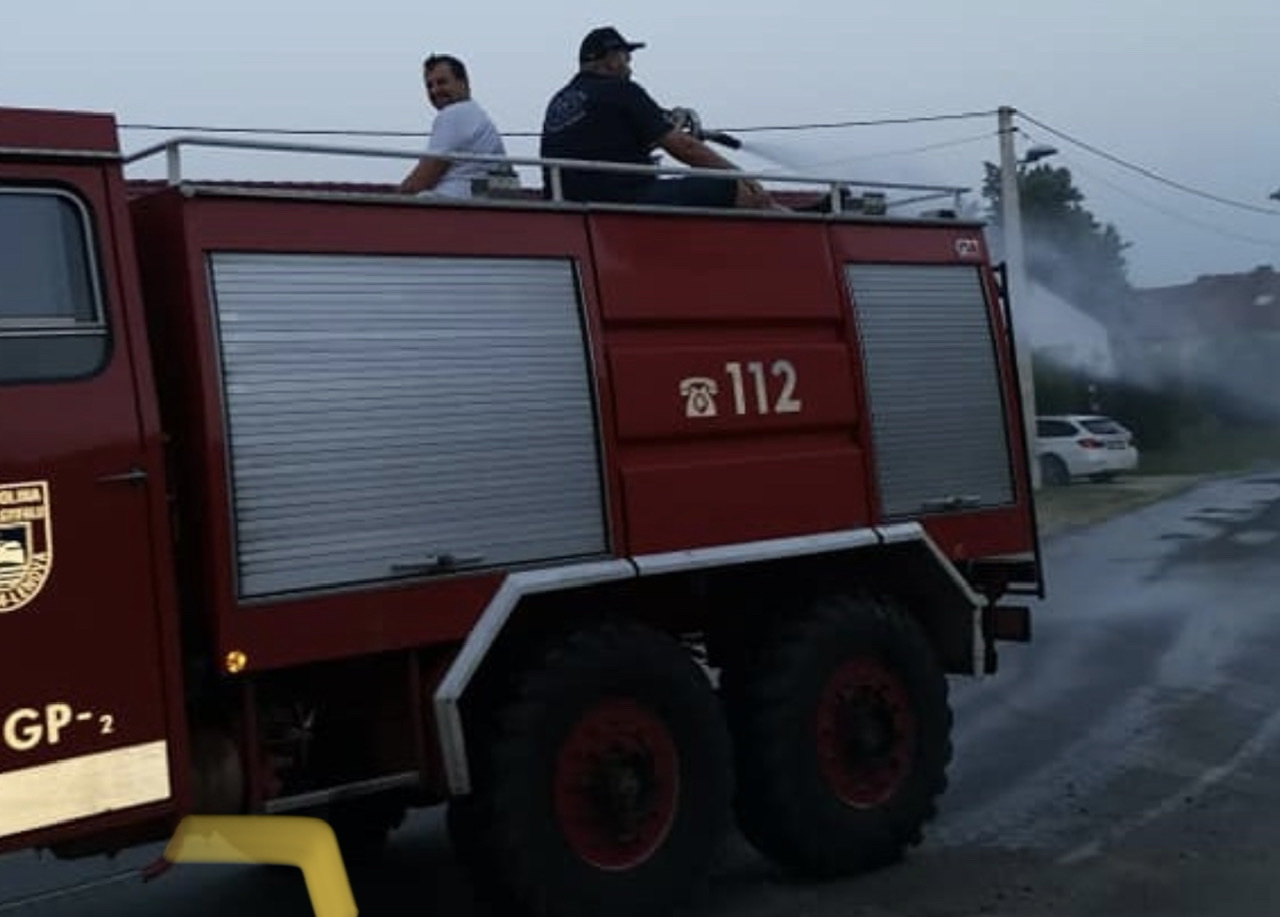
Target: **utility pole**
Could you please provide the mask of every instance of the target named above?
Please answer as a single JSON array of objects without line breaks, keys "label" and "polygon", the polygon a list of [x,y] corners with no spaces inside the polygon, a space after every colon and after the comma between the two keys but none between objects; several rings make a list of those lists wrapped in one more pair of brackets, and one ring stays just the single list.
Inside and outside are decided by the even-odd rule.
[{"label": "utility pole", "polygon": [[1016,154],[1014,141],[1013,108],[1003,105],[998,111],[998,127],[1000,150],[1002,237],[1006,265],[1007,293],[1010,311],[1019,310],[1013,321],[1025,432],[1025,443],[1033,491],[1041,490],[1041,471],[1035,448],[1036,436],[1036,414],[1032,351],[1032,344],[1025,319],[1028,311],[1023,297],[1030,294],[1025,265]]}]

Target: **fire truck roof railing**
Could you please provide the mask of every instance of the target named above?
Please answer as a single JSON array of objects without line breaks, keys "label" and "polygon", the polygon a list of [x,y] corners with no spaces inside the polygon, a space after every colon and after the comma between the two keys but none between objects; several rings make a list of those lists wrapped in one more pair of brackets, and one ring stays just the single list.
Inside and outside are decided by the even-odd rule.
[{"label": "fire truck roof railing", "polygon": [[[562,172],[566,169],[584,169],[631,174],[700,176],[729,180],[747,178],[770,184],[822,186],[829,199],[831,213],[844,211],[849,189],[863,189],[872,198],[883,197],[884,209],[939,199],[952,199],[957,213],[961,207],[961,196],[972,189],[963,186],[937,185],[860,180],[844,177],[736,170],[729,172],[724,170],[661,165],[636,165],[601,161],[452,153],[430,153],[432,157],[458,162],[475,162],[492,164],[494,176],[515,176],[514,166],[522,166],[540,169],[546,183],[542,190],[551,202],[564,202]],[[124,157],[124,164],[135,164],[163,154],[166,161],[166,181],[173,186],[196,180],[183,175],[183,151],[188,148],[214,148],[228,150],[310,154],[346,157],[417,160],[424,156],[424,152],[372,147],[190,136],[178,136],[152,145]],[[912,196],[888,200],[886,192],[907,192]]]}]

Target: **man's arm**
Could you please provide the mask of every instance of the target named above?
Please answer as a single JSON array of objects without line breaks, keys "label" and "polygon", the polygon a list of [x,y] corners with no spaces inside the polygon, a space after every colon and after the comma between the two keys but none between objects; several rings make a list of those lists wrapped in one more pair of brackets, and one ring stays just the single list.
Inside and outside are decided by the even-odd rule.
[{"label": "man's arm", "polygon": [[[738,171],[737,166],[711,149],[706,143],[685,132],[671,126],[664,112],[639,84],[629,83],[623,84],[627,87],[625,99],[641,137],[652,138],[649,142],[658,146],[678,160],[691,167],[733,171]],[[769,208],[777,206],[771,197],[759,183],[750,179],[738,179],[736,199],[739,206]]]},{"label": "man's arm", "polygon": [[624,102],[629,109],[638,133],[643,137],[650,138],[649,142],[659,147],[678,160],[689,166],[715,169],[734,170],[736,166],[713,150],[706,144],[688,133],[672,127],[665,113],[639,84],[631,82],[624,85]]},{"label": "man's arm", "polygon": [[[462,121],[460,108],[449,106],[439,112],[433,124],[427,148],[428,153],[446,153],[460,149],[464,144],[465,127]],[[407,193],[416,193],[436,187],[453,164],[448,160],[428,155],[422,158],[400,185],[400,191]]]},{"label": "man's arm", "polygon": [[[669,154],[692,167],[736,171],[738,167],[714,151],[705,143],[685,132],[674,129],[659,138],[658,143]],[[771,196],[756,180],[739,178],[738,206],[762,208],[773,208],[777,207]]]},{"label": "man's arm", "polygon": [[692,167],[733,170],[737,168],[733,163],[718,154],[705,143],[688,133],[673,129],[657,140],[658,145],[673,157]]},{"label": "man's arm", "polygon": [[447,161],[431,157],[423,157],[398,187],[401,192],[415,194],[435,187],[447,171],[451,163]]}]

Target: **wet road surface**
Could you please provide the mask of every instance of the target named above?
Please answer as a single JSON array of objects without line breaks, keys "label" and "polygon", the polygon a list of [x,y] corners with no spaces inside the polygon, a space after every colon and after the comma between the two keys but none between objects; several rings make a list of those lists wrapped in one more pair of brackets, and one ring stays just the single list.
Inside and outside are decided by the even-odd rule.
[{"label": "wet road surface", "polygon": [[[1046,544],[1050,598],[1034,608],[1034,643],[1002,649],[1002,672],[990,680],[953,683],[956,752],[951,788],[924,845],[900,865],[860,879],[822,885],[791,885],[749,849],[736,843],[714,881],[702,913],[710,917],[941,915],[1185,914],[1223,917],[1269,913],[1280,903],[1280,477],[1279,473],[1217,481],[1095,527],[1058,536]],[[295,915],[310,914],[301,876],[295,872],[218,866],[180,866],[151,886],[133,881],[0,911],[33,917]],[[387,863],[351,875],[362,915],[473,914],[468,891],[451,857],[438,812],[418,814],[395,835]],[[14,901],[141,866],[159,854],[153,846],[115,859],[66,864],[22,856],[0,859],[0,901]]]}]

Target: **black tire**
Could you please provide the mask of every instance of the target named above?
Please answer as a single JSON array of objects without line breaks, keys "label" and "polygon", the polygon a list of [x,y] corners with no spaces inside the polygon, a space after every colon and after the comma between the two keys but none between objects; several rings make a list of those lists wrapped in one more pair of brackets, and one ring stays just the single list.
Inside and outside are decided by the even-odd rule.
[{"label": "black tire", "polygon": [[[909,847],[920,843],[923,827],[935,814],[935,800],[946,788],[951,752],[951,715],[946,678],[913,618],[873,599],[836,596],[819,600],[808,612],[779,621],[774,630],[724,671],[724,694],[735,743],[737,774],[736,812],[743,835],[762,854],[796,876],[821,879],[852,875],[898,861]],[[885,764],[877,770],[868,761]]]},{"label": "black tire", "polygon": [[1043,481],[1050,486],[1066,486],[1070,484],[1071,478],[1069,471],[1063,460],[1054,455],[1046,455],[1041,458],[1042,476]]},{"label": "black tire", "polygon": [[[592,626],[555,641],[532,662],[521,666],[488,703],[488,714],[468,721],[473,792],[450,803],[448,822],[456,853],[479,895],[503,914],[511,910],[548,917],[599,915],[647,917],[669,913],[701,892],[732,822],[732,748],[719,702],[706,676],[683,647],[665,635],[629,622]],[[606,797],[616,803],[628,790],[652,804],[632,807],[649,813],[628,826],[633,836],[630,846],[605,829]]]}]

